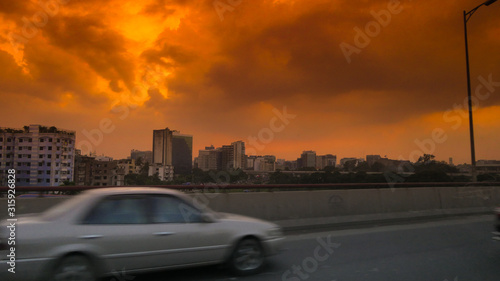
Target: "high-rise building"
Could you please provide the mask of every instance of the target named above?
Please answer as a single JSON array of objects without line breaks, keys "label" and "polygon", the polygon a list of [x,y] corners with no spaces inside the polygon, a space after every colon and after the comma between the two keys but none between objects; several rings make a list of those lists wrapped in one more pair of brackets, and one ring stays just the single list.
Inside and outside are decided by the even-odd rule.
[{"label": "high-rise building", "polygon": [[161,130],[153,130],[153,150],[152,152],[153,156],[152,163],[149,167],[149,177],[157,174],[160,179],[168,181],[173,180],[174,173],[174,169],[172,163],[172,153],[173,131],[168,128]]},{"label": "high-rise building", "polygon": [[197,158],[197,164],[199,168],[205,171],[212,170],[220,170],[245,169],[247,164],[247,158],[245,154],[245,143],[242,141],[238,141],[231,143],[231,145],[224,145],[221,147],[216,149],[212,146],[210,147],[206,147],[205,150],[199,150],[199,155]]},{"label": "high-rise building", "polygon": [[74,175],[75,139],[75,131],[64,130],[54,127],[50,127],[38,125],[28,125],[21,129],[9,128],[0,128],[0,180],[4,185],[6,178],[6,172],[10,169],[15,169],[17,185],[22,186],[59,186],[65,181],[73,181]]},{"label": "high-rise building", "polygon": [[153,158],[152,160],[153,164],[172,165],[172,145],[173,131],[168,128],[161,130],[153,130]]},{"label": "high-rise building", "polygon": [[215,149],[213,145],[209,147],[205,147],[205,149],[203,150],[199,150],[198,163],[198,168],[204,171],[215,170],[221,170],[222,164],[221,151],[220,147],[219,149]]},{"label": "high-rise building", "polygon": [[322,170],[323,169],[326,167],[330,166],[331,167],[335,167],[336,165],[336,161],[337,157],[336,156],[331,154],[327,154],[327,155],[316,156],[316,169]]},{"label": "high-rise building", "polygon": [[234,169],[244,169],[246,165],[245,148],[245,143],[242,141],[237,141],[230,144],[233,148],[233,161],[232,159]]},{"label": "high-rise building", "polygon": [[189,135],[181,134],[175,130],[172,136],[172,165],[174,166],[174,170],[175,174],[186,174],[190,173],[193,167],[192,165],[193,161],[192,157],[193,145],[193,136]]},{"label": "high-rise building", "polygon": [[253,170],[263,172],[272,172],[276,170],[276,157],[272,155],[267,155],[265,156],[255,156],[253,168]]},{"label": "high-rise building", "polygon": [[132,150],[131,153],[130,159],[132,159],[136,161],[140,159],[141,158],[143,163],[147,163],[151,164],[153,163],[152,158],[153,156],[152,151],[146,151]]},{"label": "high-rise building", "polygon": [[314,151],[303,151],[303,152],[301,155],[301,168],[310,167],[316,168],[316,152]]},{"label": "high-rise building", "polygon": [[229,170],[234,168],[234,149],[232,145],[224,145],[220,148],[221,152],[221,169],[224,170]]}]

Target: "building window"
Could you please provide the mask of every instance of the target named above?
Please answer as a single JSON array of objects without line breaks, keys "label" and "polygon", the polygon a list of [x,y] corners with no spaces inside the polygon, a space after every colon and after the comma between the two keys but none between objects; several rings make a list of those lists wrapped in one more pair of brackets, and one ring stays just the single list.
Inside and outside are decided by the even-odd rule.
[{"label": "building window", "polygon": [[50,171],[46,171],[46,174],[49,175],[50,175]]},{"label": "building window", "polygon": [[22,150],[24,148],[21,146],[20,145],[19,150]]},{"label": "building window", "polygon": [[51,138],[49,138],[49,142],[52,142],[54,140]]},{"label": "building window", "polygon": [[7,150],[11,150],[11,147],[9,146],[7,146]]},{"label": "building window", "polygon": [[32,138],[28,138],[30,139],[27,141],[32,142]]},{"label": "building window", "polygon": [[42,179],[38,179],[37,182],[40,183],[42,182]]},{"label": "building window", "polygon": [[11,142],[13,140],[11,138],[7,138],[7,142]]},{"label": "building window", "polygon": [[60,151],[60,147],[57,147],[57,151]]},{"label": "building window", "polygon": [[44,147],[42,146],[38,149],[43,150],[44,150]]},{"label": "building window", "polygon": [[39,154],[39,158],[42,159],[44,158],[44,155],[43,154]]},{"label": "building window", "polygon": [[39,139],[40,142],[44,142],[44,139],[42,138]]},{"label": "building window", "polygon": [[48,150],[52,150],[52,146],[50,146],[49,145]]},{"label": "building window", "polygon": [[43,165],[43,162],[40,162],[38,163],[40,167],[41,166]]},{"label": "building window", "polygon": [[46,183],[50,183],[50,179],[46,179]]},{"label": "building window", "polygon": [[25,174],[30,175],[30,171],[29,170],[25,172],[27,173]]},{"label": "building window", "polygon": [[27,158],[31,159],[31,154],[29,154],[28,153]]},{"label": "building window", "polygon": [[42,175],[42,171],[38,171],[38,175]]},{"label": "building window", "polygon": [[56,158],[59,159],[60,157],[60,155],[56,155]]},{"label": "building window", "polygon": [[23,141],[23,139],[21,137],[19,140],[19,143],[22,143]]},{"label": "building window", "polygon": [[20,162],[17,163],[19,168],[21,166],[21,162]]},{"label": "building window", "polygon": [[60,143],[60,139],[58,137],[57,139],[57,143]]},{"label": "building window", "polygon": [[50,157],[53,155],[49,154],[47,156],[48,158],[52,158]]},{"label": "building window", "polygon": [[47,165],[47,167],[51,167],[51,162],[48,162]]},{"label": "building window", "polygon": [[22,158],[22,154],[20,154],[19,153],[18,158]]},{"label": "building window", "polygon": [[3,142],[3,138],[1,136],[0,138],[0,142]]},{"label": "building window", "polygon": [[4,147],[0,146],[0,150]]},{"label": "building window", "polygon": [[58,182],[60,180],[56,178],[55,181],[56,182]]},{"label": "building window", "polygon": [[30,165],[32,164],[28,162],[26,163],[28,167],[32,166]]}]

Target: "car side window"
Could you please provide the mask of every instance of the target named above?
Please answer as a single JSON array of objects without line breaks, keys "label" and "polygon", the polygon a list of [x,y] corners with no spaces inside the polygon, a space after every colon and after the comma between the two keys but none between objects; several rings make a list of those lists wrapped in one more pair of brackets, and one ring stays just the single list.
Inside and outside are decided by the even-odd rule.
[{"label": "car side window", "polygon": [[147,199],[143,197],[129,196],[110,196],[96,204],[84,219],[82,224],[144,224],[148,223],[147,208]]},{"label": "car side window", "polygon": [[198,223],[203,222],[201,215],[201,211],[195,208],[189,204],[182,200],[176,197],[172,196],[159,196],[157,197],[152,197],[152,217],[153,223]]}]

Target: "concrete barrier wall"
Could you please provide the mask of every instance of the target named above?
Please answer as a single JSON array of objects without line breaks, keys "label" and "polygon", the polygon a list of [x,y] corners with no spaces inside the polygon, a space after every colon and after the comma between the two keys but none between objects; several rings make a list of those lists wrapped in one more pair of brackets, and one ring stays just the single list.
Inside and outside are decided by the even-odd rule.
[{"label": "concrete barrier wall", "polygon": [[[377,189],[328,190],[312,191],[258,192],[236,193],[199,193],[191,196],[196,204],[207,205],[216,211],[240,214],[273,221],[330,217],[416,212],[423,211],[439,211],[478,208],[492,208],[500,205],[500,187],[420,187],[418,188]],[[17,198],[16,203],[16,211],[18,215],[41,212],[65,200],[67,198]],[[7,199],[3,198],[0,201],[0,218],[7,218]]]}]

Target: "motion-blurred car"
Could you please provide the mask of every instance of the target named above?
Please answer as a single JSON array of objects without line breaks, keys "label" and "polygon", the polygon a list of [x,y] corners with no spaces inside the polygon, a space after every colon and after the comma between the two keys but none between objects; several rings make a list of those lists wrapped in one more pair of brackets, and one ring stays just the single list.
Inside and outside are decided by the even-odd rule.
[{"label": "motion-blurred car", "polygon": [[156,270],[225,263],[237,274],[244,275],[257,273],[262,267],[266,256],[278,253],[283,237],[281,229],[273,223],[237,215],[217,213],[205,208],[198,208],[191,203],[190,197],[176,191],[156,188],[104,188],[84,192],[39,215],[20,217],[16,224],[16,274],[8,273],[8,229],[4,221],[0,229],[0,280],[95,280],[102,277],[124,272],[128,275],[135,273]]}]

